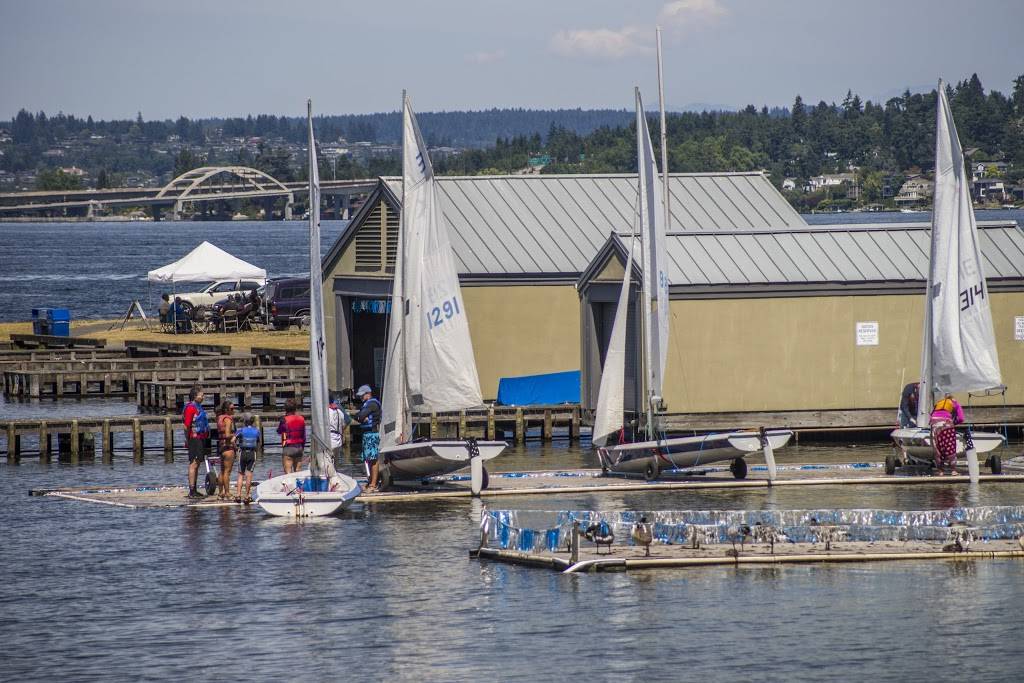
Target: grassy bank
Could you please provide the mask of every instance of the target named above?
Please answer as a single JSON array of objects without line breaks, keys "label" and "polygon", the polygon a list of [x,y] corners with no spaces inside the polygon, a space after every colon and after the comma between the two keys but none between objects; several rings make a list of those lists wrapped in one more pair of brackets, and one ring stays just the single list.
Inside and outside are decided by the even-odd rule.
[{"label": "grassy bank", "polygon": [[[113,321],[80,320],[72,322],[72,335],[77,337],[98,338],[105,339],[112,344],[117,344],[129,339],[229,345],[237,352],[247,353],[252,347],[265,347],[292,350],[301,350],[308,349],[309,341],[308,332],[288,331],[195,334],[174,335],[157,331],[158,325],[151,325],[151,330],[145,330],[135,321],[131,321],[124,329],[108,330]],[[18,322],[14,323],[0,323],[0,341],[9,339],[11,334],[30,334],[32,330],[31,322]]]}]

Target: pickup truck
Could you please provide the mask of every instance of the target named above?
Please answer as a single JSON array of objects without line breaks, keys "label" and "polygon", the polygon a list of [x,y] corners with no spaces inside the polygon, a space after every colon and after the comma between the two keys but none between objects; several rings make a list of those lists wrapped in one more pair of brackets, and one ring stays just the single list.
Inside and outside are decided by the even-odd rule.
[{"label": "pickup truck", "polygon": [[215,302],[225,299],[228,295],[241,292],[247,296],[253,291],[263,286],[263,282],[256,280],[221,280],[213,283],[197,292],[175,294],[174,296],[180,298],[184,309],[189,312],[194,308],[199,306],[212,307]]}]

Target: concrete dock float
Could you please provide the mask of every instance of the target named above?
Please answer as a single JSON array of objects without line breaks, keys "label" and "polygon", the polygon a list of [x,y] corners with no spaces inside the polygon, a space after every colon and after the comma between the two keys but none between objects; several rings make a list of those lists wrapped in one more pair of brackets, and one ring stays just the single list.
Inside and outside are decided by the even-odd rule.
[{"label": "concrete dock float", "polygon": [[829,550],[824,543],[775,544],[773,553],[768,545],[747,543],[745,549],[736,555],[730,554],[731,548],[720,545],[695,549],[682,545],[651,545],[651,556],[645,556],[643,548],[635,546],[617,546],[600,554],[586,541],[582,541],[575,557],[570,549],[554,552],[525,552],[484,547],[471,550],[469,554],[473,558],[529,567],[544,568],[568,574],[580,573],[717,567],[772,566],[792,564],[858,563],[921,560],[968,561],[1000,559],[1024,559],[1024,551],[1017,540],[999,539],[977,544],[978,549],[965,552],[944,551],[942,543],[919,541],[894,541],[833,543]]},{"label": "concrete dock float", "polygon": [[[717,489],[763,489],[792,486],[914,486],[968,484],[968,476],[933,477],[923,476],[880,476],[882,465],[873,463],[841,463],[833,465],[779,465],[780,478],[769,482],[764,466],[752,465],[750,479],[734,480],[728,471],[709,470],[706,474],[652,482],[604,476],[597,469],[490,473],[488,486],[479,497],[484,500],[521,496],[586,495],[612,495],[630,492],[663,492]],[[30,495],[66,494],[78,496],[85,502],[114,502],[141,508],[183,507],[197,504],[184,497],[184,487],[122,487],[78,489],[32,489]],[[432,500],[472,498],[468,473],[435,479],[425,486],[417,488],[396,487],[390,491],[378,493],[363,493],[356,501],[368,505],[422,502]],[[1018,475],[981,475],[981,484],[996,483],[1024,484],[1024,474]],[[270,461],[258,460],[256,474],[263,474],[264,464],[276,470],[280,462],[274,457]]]}]

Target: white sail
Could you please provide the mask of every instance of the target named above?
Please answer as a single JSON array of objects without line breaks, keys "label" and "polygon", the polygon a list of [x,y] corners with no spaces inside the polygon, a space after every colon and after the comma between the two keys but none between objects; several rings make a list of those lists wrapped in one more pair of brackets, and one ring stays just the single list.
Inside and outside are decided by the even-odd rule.
[{"label": "white sail", "polygon": [[662,182],[659,176],[652,143],[639,89],[636,92],[637,122],[637,153],[641,210],[640,215],[643,247],[642,260],[644,283],[644,314],[647,318],[647,338],[646,342],[647,360],[647,398],[654,396],[661,397],[669,342],[669,308],[668,297],[669,281],[667,272],[666,233]]},{"label": "white sail", "polygon": [[[932,383],[928,390],[936,393],[987,389],[1001,384],[1001,376],[995,341],[988,290],[985,278],[978,233],[962,153],[944,85],[940,80],[938,91],[934,201],[926,317],[930,317],[930,367],[923,376]],[[922,403],[932,396],[922,391]]]},{"label": "white sail", "polygon": [[403,234],[400,240],[404,270],[402,277],[405,305],[402,333],[405,349],[405,377],[409,409],[425,411],[459,410],[482,405],[482,398],[466,313],[461,293],[453,254],[445,226],[440,218],[431,163],[408,98],[404,99],[403,112]]},{"label": "white sail", "polygon": [[311,101],[308,101],[309,225],[310,309],[310,368],[312,436],[310,471],[313,476],[330,476],[335,473],[329,435],[326,348],[324,337],[322,274],[320,246],[320,190],[316,150],[313,129]]},{"label": "white sail", "polygon": [[624,410],[626,344],[627,323],[633,261],[633,238],[630,237],[630,246],[615,316],[602,370],[592,432],[592,443],[596,446],[601,447],[606,445],[610,436],[620,429],[625,423]]}]

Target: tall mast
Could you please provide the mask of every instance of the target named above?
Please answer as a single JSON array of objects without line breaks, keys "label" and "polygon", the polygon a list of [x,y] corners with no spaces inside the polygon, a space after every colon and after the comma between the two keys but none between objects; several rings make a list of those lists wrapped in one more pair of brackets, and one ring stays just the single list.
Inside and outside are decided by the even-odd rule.
[{"label": "tall mast", "polygon": [[641,356],[643,364],[644,384],[643,388],[644,404],[644,412],[647,418],[645,428],[648,438],[653,432],[653,413],[651,400],[654,384],[653,377],[651,323],[651,305],[652,301],[650,284],[652,276],[652,241],[645,227],[650,219],[649,213],[651,209],[647,204],[647,184],[643,165],[646,154],[647,139],[644,133],[646,120],[639,88],[635,87],[637,118],[636,125],[637,145],[639,216],[641,228],[641,248],[643,277],[641,284],[643,348]]},{"label": "tall mast", "polygon": [[669,183],[666,119],[663,72],[661,30],[660,26],[656,28],[657,38],[657,59],[660,119],[660,137],[663,183],[663,203],[666,233],[670,230]]},{"label": "tall mast", "polygon": [[[666,118],[665,107],[662,50],[661,29],[659,25],[656,29],[658,85],[659,97],[660,129],[660,139],[663,186],[663,197],[664,227],[666,234],[670,229],[670,212],[669,199],[670,195],[668,163]],[[652,405],[651,413],[653,418],[654,410]],[[663,386],[659,391],[664,392]],[[662,286],[659,281],[658,287]],[[660,369],[664,373],[664,368]]]}]

